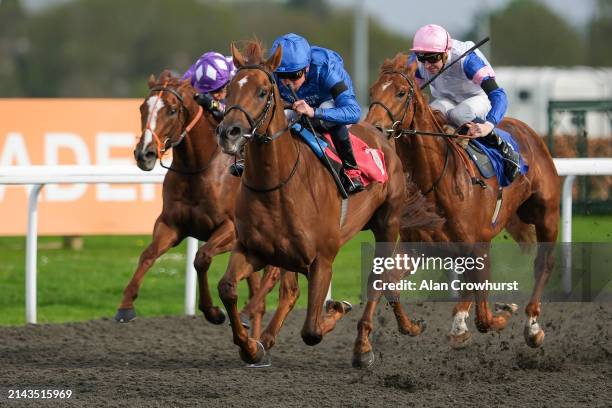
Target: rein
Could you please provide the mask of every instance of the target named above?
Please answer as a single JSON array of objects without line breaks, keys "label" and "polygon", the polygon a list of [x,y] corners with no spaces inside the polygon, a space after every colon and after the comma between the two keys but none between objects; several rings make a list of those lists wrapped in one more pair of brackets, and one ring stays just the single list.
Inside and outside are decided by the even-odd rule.
[{"label": "rein", "polygon": [[[250,132],[242,135],[247,141],[254,140],[258,142],[266,144],[275,140],[287,132],[295,122],[289,122],[287,126],[271,135],[268,135],[269,126],[274,117],[274,109],[272,109],[272,115],[271,115],[264,133],[258,133],[258,130],[266,120],[272,106],[274,106],[276,83],[273,74],[263,67],[259,65],[246,65],[241,67],[237,70],[236,75],[243,70],[259,70],[265,73],[269,80],[272,86],[264,107],[256,119],[246,110],[238,104],[235,104],[226,109],[225,116],[232,110],[238,110],[245,116],[251,127]],[[274,187],[263,189],[252,186],[246,183],[244,176],[241,179],[242,184],[248,189],[254,192],[261,193],[269,193],[280,189],[288,183],[293,177],[297,170],[301,155],[300,142],[294,141],[297,146],[297,157],[289,176]]]}]

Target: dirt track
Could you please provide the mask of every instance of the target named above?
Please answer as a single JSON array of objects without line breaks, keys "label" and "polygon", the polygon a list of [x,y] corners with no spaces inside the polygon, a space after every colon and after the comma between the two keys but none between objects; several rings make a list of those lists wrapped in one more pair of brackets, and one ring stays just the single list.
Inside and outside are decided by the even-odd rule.
[{"label": "dirt track", "polygon": [[319,346],[311,347],[304,345],[299,335],[304,311],[293,312],[272,353],[272,368],[248,369],[241,363],[228,326],[212,326],[199,317],[141,318],[127,325],[120,325],[111,320],[59,325],[47,325],[0,329],[0,406],[18,406],[7,402],[7,388],[70,388],[77,396],[58,405],[57,401],[36,401],[36,405],[63,406],[328,406],[526,406],[612,406],[612,304],[566,304],[543,305],[543,325],[547,333],[543,348],[531,350],[523,343],[522,330],[524,319],[521,313],[501,335],[476,333],[471,316],[472,345],[462,351],[450,350],[445,338],[450,322],[451,304],[432,303],[411,307],[412,316],[426,318],[429,327],[421,337],[411,338],[398,334],[391,310],[381,309],[373,339],[377,359],[374,369],[359,372],[350,367],[351,347],[360,310],[356,308]]}]

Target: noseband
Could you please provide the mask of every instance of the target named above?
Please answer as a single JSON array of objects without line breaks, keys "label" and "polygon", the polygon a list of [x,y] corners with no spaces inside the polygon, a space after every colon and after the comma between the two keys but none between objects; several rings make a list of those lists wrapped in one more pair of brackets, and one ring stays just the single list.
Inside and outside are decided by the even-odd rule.
[{"label": "noseband", "polygon": [[392,122],[392,125],[390,129],[383,129],[388,135],[388,137],[394,136],[392,137],[398,138],[405,133],[402,127],[403,122],[406,116],[411,104],[415,94],[414,85],[413,81],[404,73],[397,71],[392,71],[388,74],[396,74],[401,76],[408,82],[410,89],[406,97],[402,115],[400,120],[396,120],[392,112],[383,102],[379,101],[373,101],[369,106],[369,110],[374,106],[381,106],[385,111]]}]

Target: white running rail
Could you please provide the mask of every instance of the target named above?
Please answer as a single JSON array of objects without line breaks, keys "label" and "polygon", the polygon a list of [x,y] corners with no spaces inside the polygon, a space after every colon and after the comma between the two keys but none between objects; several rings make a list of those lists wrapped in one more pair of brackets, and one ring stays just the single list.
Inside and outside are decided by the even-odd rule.
[{"label": "white running rail", "polygon": [[[162,183],[166,172],[163,168],[157,167],[150,172],[144,172],[135,166],[9,166],[0,168],[0,184],[15,185],[33,185],[30,195],[28,209],[28,223],[26,245],[26,323],[36,323],[37,234],[37,217],[39,192],[45,184],[69,184],[76,183],[95,184],[100,183],[125,184]],[[553,160],[560,176],[567,176],[563,184],[562,201],[562,242],[571,242],[572,226],[572,187],[576,176],[585,176],[612,175],[612,158],[566,158]],[[197,241],[193,238],[188,238],[187,251],[185,302],[185,314],[195,315],[196,289],[196,273],[192,262],[198,247]],[[567,251],[565,259],[564,287],[567,291],[571,290],[571,252]]]}]

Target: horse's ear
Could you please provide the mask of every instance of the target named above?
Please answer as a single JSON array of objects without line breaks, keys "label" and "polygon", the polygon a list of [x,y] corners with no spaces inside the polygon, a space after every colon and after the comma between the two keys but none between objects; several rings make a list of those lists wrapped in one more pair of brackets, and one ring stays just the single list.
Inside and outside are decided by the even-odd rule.
[{"label": "horse's ear", "polygon": [[154,74],[151,74],[148,79],[148,84],[149,88],[152,88],[156,83],[156,79]]},{"label": "horse's ear", "polygon": [[233,41],[230,46],[234,64],[236,67],[238,69],[246,65],[245,62],[243,55],[241,53],[235,45]]},{"label": "horse's ear", "polygon": [[275,51],[273,55],[271,55],[265,63],[265,65],[270,71],[274,72],[280,65],[282,57],[282,46],[279,44]]},{"label": "horse's ear", "polygon": [[407,73],[409,73],[413,78],[415,75],[416,71],[418,67],[417,61],[415,59],[412,63],[408,63],[407,68]]}]

